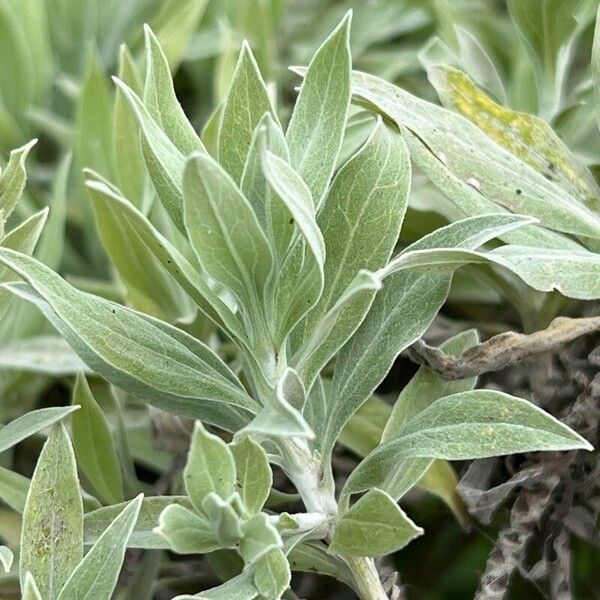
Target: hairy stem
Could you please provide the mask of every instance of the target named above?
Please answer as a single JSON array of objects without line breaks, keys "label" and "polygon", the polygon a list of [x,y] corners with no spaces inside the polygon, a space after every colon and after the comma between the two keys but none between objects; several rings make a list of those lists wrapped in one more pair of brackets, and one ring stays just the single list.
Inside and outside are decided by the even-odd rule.
[{"label": "hairy stem", "polygon": [[345,557],[344,560],[347,563],[353,574],[357,584],[358,591],[362,600],[390,600],[387,595],[380,580],[379,575],[374,563],[373,559],[365,557]]}]

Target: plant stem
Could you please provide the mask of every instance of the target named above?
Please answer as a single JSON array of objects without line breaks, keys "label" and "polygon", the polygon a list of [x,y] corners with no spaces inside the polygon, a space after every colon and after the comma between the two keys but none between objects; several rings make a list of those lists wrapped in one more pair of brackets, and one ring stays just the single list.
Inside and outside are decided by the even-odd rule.
[{"label": "plant stem", "polygon": [[388,596],[384,590],[374,563],[373,559],[365,557],[343,557],[353,574],[362,600],[389,600]]}]

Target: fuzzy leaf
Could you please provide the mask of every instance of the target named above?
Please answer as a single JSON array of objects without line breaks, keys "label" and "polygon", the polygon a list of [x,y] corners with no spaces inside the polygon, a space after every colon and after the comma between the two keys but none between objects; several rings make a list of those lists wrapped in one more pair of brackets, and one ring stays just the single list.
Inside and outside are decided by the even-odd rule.
[{"label": "fuzzy leaf", "polygon": [[515,111],[497,104],[475,85],[471,79],[463,72],[453,68],[436,65],[428,69],[429,79],[435,87],[444,105],[458,111],[474,123],[490,137],[513,154],[556,183],[579,200],[591,208],[598,207],[598,199],[600,191],[591,173],[573,154],[559,137],[545,121],[537,116]]},{"label": "fuzzy leaf", "polygon": [[105,531],[72,573],[58,596],[58,600],[87,600],[92,598],[99,600],[111,600],[117,582],[124,558],[128,540],[134,528],[139,513],[143,495],[139,495],[126,506]]},{"label": "fuzzy leaf", "polygon": [[545,227],[581,236],[600,237],[600,217],[555,183],[550,181],[516,156],[500,146],[466,118],[413,96],[407,92],[374,76],[356,72],[352,75],[352,90],[357,99],[373,107],[391,119],[401,128],[405,127],[417,135],[454,175],[464,182],[471,182],[482,195],[512,212],[528,214],[538,218]]},{"label": "fuzzy leaf", "polygon": [[336,525],[330,548],[332,552],[348,556],[377,556],[394,552],[403,548],[415,538],[422,534],[423,530],[415,525],[405,514],[391,497],[383,491],[374,488],[362,497],[347,511],[343,513]]},{"label": "fuzzy leaf", "polygon": [[22,600],[43,600],[42,596],[34,579],[32,574],[28,571],[25,575],[24,581],[22,584]]},{"label": "fuzzy leaf", "polygon": [[241,181],[241,190],[250,203],[274,251],[274,258],[281,263],[289,246],[294,230],[294,224],[290,223],[289,210],[283,202],[272,189],[268,182],[263,170],[264,156],[267,150],[285,161],[289,163],[289,154],[286,141],[281,127],[274,119],[270,113],[265,113],[256,127],[248,153]]},{"label": "fuzzy leaf", "polygon": [[245,436],[230,446],[234,458],[236,470],[236,488],[240,495],[248,515],[255,515],[261,511],[270,493],[273,478],[267,455],[261,446],[249,436]]},{"label": "fuzzy leaf", "polygon": [[238,547],[243,534],[241,529],[242,521],[240,517],[241,501],[238,494],[233,494],[226,499],[221,498],[217,493],[211,491],[203,498],[201,509],[204,514],[206,514],[215,538],[221,548],[231,548]]},{"label": "fuzzy leaf", "polygon": [[240,183],[255,128],[265,113],[275,114],[268,93],[267,89],[248,43],[244,41],[233,76],[230,87],[224,102],[220,126],[218,134],[218,152],[219,162],[230,175],[236,183]]},{"label": "fuzzy leaf", "polygon": [[[156,528],[160,516],[167,507],[176,504],[190,510],[194,509],[187,496],[156,496],[143,498],[139,515],[133,531],[129,539],[128,547],[148,549],[168,549],[169,545],[163,536],[156,532]],[[94,544],[106,529],[127,505],[127,503],[121,503],[116,505],[103,507],[86,513],[84,521],[84,544],[88,546]]]},{"label": "fuzzy leaf", "polygon": [[289,564],[285,555],[281,550],[272,550],[271,552],[259,560],[256,566],[256,570],[254,576],[254,584],[261,595],[274,600],[278,600],[289,586],[291,579],[291,572]]},{"label": "fuzzy leaf", "polygon": [[221,438],[208,432],[198,420],[195,426],[186,466],[183,473],[186,490],[194,506],[201,511],[204,500],[209,493],[214,492],[223,499],[228,497],[235,491],[236,474],[234,458],[229,447]]},{"label": "fuzzy leaf", "polygon": [[527,401],[501,392],[486,390],[476,390],[457,393],[437,400],[411,419],[390,438],[367,456],[352,473],[346,484],[348,490],[357,491],[368,489],[375,482],[385,478],[394,464],[407,458],[442,458],[448,460],[467,460],[514,453],[546,450],[593,449],[587,441],[556,419]]},{"label": "fuzzy leaf", "polygon": [[145,39],[146,75],[143,100],[150,114],[181,153],[186,156],[196,151],[205,151],[204,146],[190,123],[176,97],[168,61],[156,37],[147,24],[144,28]]},{"label": "fuzzy leaf", "polygon": [[[199,416],[227,427],[237,428],[245,420],[236,408],[251,409],[254,403],[241,387],[234,375],[210,349],[182,331],[155,319],[141,315],[122,306],[76,290],[48,268],[31,258],[5,249],[0,249],[0,260],[24,278],[32,286],[12,285],[11,290],[38,305],[44,314],[66,339],[88,366],[114,384],[161,406],[189,416]],[[196,402],[201,396],[206,402]]]},{"label": "fuzzy leaf", "polygon": [[56,407],[44,408],[32,411],[25,414],[5,425],[0,430],[0,452],[3,452],[23,440],[47,427],[51,426],[79,408],[78,406],[71,406],[67,407]]},{"label": "fuzzy leaf", "polygon": [[144,158],[149,175],[158,197],[176,226],[184,233],[182,180],[185,163],[185,157],[156,122],[138,96],[127,84],[117,78],[112,78],[130,107],[138,122],[142,135],[142,148]]},{"label": "fuzzy leaf", "polygon": [[24,189],[27,177],[25,167],[25,162],[30,151],[37,142],[37,140],[33,140],[21,147],[11,151],[9,161],[4,170],[0,172],[0,232],[4,232],[4,225],[12,213]]},{"label": "fuzzy leaf", "polygon": [[246,565],[254,563],[262,558],[267,553],[274,549],[282,547],[283,543],[280,535],[276,528],[270,523],[267,514],[259,512],[243,523],[241,527],[243,535],[239,545],[239,552],[243,559]]},{"label": "fuzzy leaf", "polygon": [[[338,354],[333,380],[331,395],[327,408],[326,423],[323,427],[322,450],[324,454],[330,452],[341,430],[348,419],[373,392],[390,368],[396,356],[424,333],[447,297],[453,273],[419,273],[406,271],[395,273],[386,279],[369,312],[354,335]],[[528,222],[524,217],[509,215],[488,215],[459,221],[425,236],[408,248],[405,252],[430,248],[476,248],[505,231],[513,229]]]},{"label": "fuzzy leaf", "polygon": [[83,507],[77,474],[75,458],[65,426],[60,423],[54,426],[38,460],[31,483],[24,510],[21,540],[21,549],[19,570],[22,587],[25,587],[26,572],[31,572],[44,598],[56,598],[64,584],[83,556]]},{"label": "fuzzy leaf", "polygon": [[[136,118],[129,109],[128,102],[122,91],[117,88],[113,111],[113,136],[117,181],[125,196],[139,208],[145,207],[146,199],[146,169],[140,143],[139,125]],[[120,47],[118,77],[137,94],[141,95],[143,84],[137,66],[126,45],[124,44]]]},{"label": "fuzzy leaf", "polygon": [[270,247],[251,207],[229,175],[208,155],[196,154],[187,162],[184,177],[185,220],[191,243],[203,268],[216,280],[229,288],[248,310],[254,307],[257,300],[262,294],[272,267],[272,257]]},{"label": "fuzzy leaf", "polygon": [[211,552],[220,548],[208,521],[196,512],[177,504],[169,505],[161,514],[157,533],[164,537],[173,551],[180,554],[194,554]]},{"label": "fuzzy leaf", "polygon": [[351,13],[348,13],[317,51],[311,61],[291,118],[286,135],[290,153],[291,164],[305,181],[311,191],[314,202],[318,205],[324,192],[328,186],[335,167],[343,136],[350,97],[350,82],[351,60],[349,42]]},{"label": "fuzzy leaf", "polygon": [[239,339],[245,337],[240,323],[230,308],[212,289],[205,279],[179,250],[155,228],[153,224],[141,212],[110,186],[100,180],[93,173],[88,173],[87,185],[94,205],[99,211],[112,212],[112,220],[119,222],[124,231],[124,235],[133,240],[138,238],[154,255],[163,267],[211,320]]},{"label": "fuzzy leaf", "polygon": [[[302,371],[306,381],[311,382],[316,374],[346,341],[362,321],[372,302],[378,286],[377,282],[357,281],[356,277],[360,270],[375,270],[386,264],[395,245],[406,208],[411,176],[410,165],[407,148],[401,136],[378,121],[372,133],[361,149],[344,166],[336,176],[318,219],[325,240],[327,257],[324,272],[324,289],[319,301],[300,326],[301,340],[309,345],[301,351]],[[322,339],[317,343],[307,341],[310,333]],[[340,299],[351,290],[352,294],[341,304]],[[337,311],[332,310],[337,304]]]}]

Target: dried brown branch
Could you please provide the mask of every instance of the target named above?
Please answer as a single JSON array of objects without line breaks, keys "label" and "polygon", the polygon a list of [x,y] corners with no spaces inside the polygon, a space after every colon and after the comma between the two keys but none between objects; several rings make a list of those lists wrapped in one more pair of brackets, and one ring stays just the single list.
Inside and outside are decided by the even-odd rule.
[{"label": "dried brown branch", "polygon": [[502,369],[532,356],[553,350],[580,337],[600,331],[600,317],[580,318],[558,317],[547,328],[528,335],[512,332],[499,334],[482,343],[470,348],[458,357],[450,356],[438,348],[430,346],[421,340],[418,341],[409,348],[409,356],[413,361],[427,366],[444,378],[452,380],[467,378]]}]

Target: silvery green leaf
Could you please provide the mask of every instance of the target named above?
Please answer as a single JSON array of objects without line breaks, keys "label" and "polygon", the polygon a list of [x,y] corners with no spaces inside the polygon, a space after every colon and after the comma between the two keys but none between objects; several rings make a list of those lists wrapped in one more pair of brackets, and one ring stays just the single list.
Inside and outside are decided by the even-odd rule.
[{"label": "silvery green leaf", "polygon": [[302,234],[318,268],[322,271],[325,260],[325,244],[320,230],[316,222],[314,205],[310,190],[297,172],[284,160],[266,148],[262,156],[262,164],[265,176],[273,190],[285,205],[291,218]]},{"label": "silvery green leaf", "polygon": [[[429,179],[450,201],[459,215],[468,217],[489,215],[493,213],[503,216],[510,213],[484,196],[473,186],[459,179],[419,138],[406,128],[403,132],[412,159],[421,171],[425,173]],[[507,230],[498,237],[506,242],[540,247],[557,248],[582,248],[579,244],[565,235],[542,227],[538,225],[530,224],[514,230]]]},{"label": "silvery green leaf", "polygon": [[124,500],[123,483],[120,464],[112,434],[107,419],[93,395],[85,377],[79,373],[76,379],[73,395],[73,406],[79,405],[80,409],[72,416],[72,427],[73,445],[78,465],[100,498],[111,505]]},{"label": "silvery green leaf", "polygon": [[214,492],[222,498],[227,498],[235,491],[236,475],[236,468],[233,455],[228,445],[219,437],[208,432],[200,422],[196,420],[187,462],[183,474],[186,490],[194,506],[201,511],[204,500],[209,493]]},{"label": "silvery green leaf", "polygon": [[[146,169],[140,143],[139,126],[136,118],[129,109],[128,102],[121,90],[117,88],[113,109],[113,133],[115,161],[117,181],[125,196],[139,208],[145,207],[147,203],[147,183]],[[119,64],[118,77],[138,95],[142,95],[143,82],[137,66],[126,45],[122,44],[119,53]]]},{"label": "silvery green leaf", "polygon": [[58,600],[87,600],[93,598],[99,600],[111,600],[123,562],[128,540],[134,528],[139,513],[143,495],[139,495],[127,505],[104,532],[71,574],[58,596]]},{"label": "silvery green leaf", "polygon": [[258,561],[254,575],[254,584],[261,595],[274,600],[278,600],[289,586],[291,579],[291,570],[287,559],[284,553],[280,550],[273,550]]},{"label": "silvery green leaf", "polygon": [[27,177],[25,167],[25,162],[30,151],[37,142],[37,140],[32,140],[23,146],[11,151],[9,161],[4,170],[0,172],[0,225],[0,233],[4,233],[4,225],[12,213],[24,189]]},{"label": "silvery green leaf", "polygon": [[183,220],[183,203],[182,180],[185,163],[185,157],[164,132],[159,125],[153,118],[136,93],[126,84],[118,78],[112,78],[128,103],[139,124],[142,136],[142,145],[143,155],[150,178],[158,196],[174,223],[181,232],[185,232]]},{"label": "silvery green leaf", "polygon": [[[163,536],[155,531],[161,514],[167,507],[176,504],[190,510],[194,509],[187,496],[155,496],[153,497],[145,497],[142,501],[139,515],[133,531],[129,539],[128,547],[148,549],[168,549],[169,545]],[[87,546],[95,544],[104,531],[114,520],[126,506],[126,502],[115,505],[99,508],[85,514],[84,523],[84,544]]]},{"label": "silvery green leaf", "polygon": [[[0,245],[4,247],[28,254],[33,252],[41,235],[48,218],[49,210],[46,208],[40,211],[35,213],[5,235],[0,241]],[[2,280],[6,282],[6,277],[3,275]],[[5,276],[7,270],[3,270]]]},{"label": "silvery green leaf", "polygon": [[22,584],[22,600],[43,600],[42,596],[35,581],[30,571],[25,574],[24,580]]},{"label": "silvery green leaf", "polygon": [[302,415],[300,411],[294,404],[299,404],[299,394],[304,392],[299,387],[299,381],[297,373],[292,369],[287,367],[280,377],[273,395],[268,400],[266,405],[262,407],[255,417],[241,432],[248,433],[254,433],[267,436],[314,438],[314,433]]},{"label": "silvery green leaf", "polygon": [[589,252],[585,250],[557,250],[510,245],[498,248],[485,255],[489,259],[517,274],[527,284],[537,290],[545,292],[556,290],[568,297],[586,300],[600,298],[600,256],[596,253]]},{"label": "silvery green leaf", "polygon": [[302,379],[312,386],[314,379],[335,353],[351,336],[359,325],[372,303],[377,292],[382,286],[381,279],[377,274],[361,269],[332,307],[322,316],[312,334],[298,351],[298,355],[294,357],[293,362]]},{"label": "silvery green leaf", "polygon": [[79,408],[78,406],[69,406],[65,407],[56,407],[44,408],[26,413],[0,428],[0,452],[3,452],[23,440],[47,427],[51,426]]},{"label": "silvery green leaf", "polygon": [[500,146],[466,118],[413,96],[405,91],[376,77],[355,71],[352,77],[352,90],[355,97],[390,118],[401,128],[405,127],[418,136],[458,179],[473,186],[485,197],[512,212],[528,214],[538,218],[543,226],[559,231],[581,236],[600,237],[600,217],[559,186],[546,178],[516,156]]},{"label": "silvery green leaf", "polygon": [[127,236],[133,239],[138,238],[156,257],[159,262],[208,317],[237,339],[245,339],[245,334],[240,322],[229,306],[220,298],[203,277],[181,252],[165,237],[152,224],[142,213],[115,190],[101,181],[93,173],[88,173],[87,184],[94,206],[103,204],[106,211],[112,211],[114,218],[126,232]]},{"label": "silvery green leaf", "polygon": [[584,250],[568,251],[510,245],[498,248],[488,253],[444,248],[407,251],[401,254],[380,271],[381,278],[403,270],[423,269],[431,271],[438,270],[453,270],[465,264],[490,264],[502,267],[517,275],[526,283],[538,291],[547,292],[555,290],[560,291],[565,296],[580,299],[594,299],[600,297],[600,255]]},{"label": "silvery green leaf", "polygon": [[527,401],[501,392],[489,390],[474,390],[455,394],[438,399],[408,421],[390,438],[370,453],[352,473],[346,484],[349,490],[356,491],[370,488],[373,482],[385,478],[394,464],[401,460],[412,458],[442,458],[448,460],[464,460],[512,453],[548,450],[593,449],[587,441],[555,418]]},{"label": "silvery green leaf", "polygon": [[194,554],[211,552],[220,548],[209,523],[205,518],[196,512],[177,504],[171,504],[161,514],[156,532],[166,539],[171,549],[175,552],[181,554]]},{"label": "silvery green leaf", "polygon": [[[0,261],[19,273],[32,286],[12,285],[11,290],[37,305],[88,366],[114,384],[161,406],[189,416],[201,416],[211,422],[219,422],[222,426],[237,429],[246,419],[245,412],[257,404],[247,395],[234,375],[220,359],[206,346],[184,332],[158,320],[141,315],[122,306],[76,290],[48,268],[33,259],[6,249],[0,249]],[[200,397],[206,400],[199,404]]]},{"label": "silvery green leaf", "polygon": [[268,516],[264,513],[259,512],[246,521],[242,523],[241,528],[243,536],[240,541],[238,550],[246,565],[252,564],[259,560],[272,550],[284,546],[278,530],[269,522]]},{"label": "silvery green leaf", "polygon": [[19,569],[21,584],[24,588],[26,573],[31,572],[43,597],[52,598],[57,596],[68,578],[83,556],[83,510],[75,459],[69,437],[63,424],[55,424],[41,453],[33,475],[24,511],[21,538],[21,549]]},{"label": "silvery green leaf", "polygon": [[415,538],[422,534],[423,530],[412,522],[400,508],[391,496],[379,489],[373,488],[340,516],[335,528],[332,540],[329,547],[332,552],[347,556],[365,556],[372,557],[391,553],[403,548]]},{"label": "silvery green leaf", "polygon": [[261,310],[256,304],[262,295],[272,268],[272,256],[270,247],[251,207],[231,178],[215,160],[205,154],[196,154],[187,161],[184,176],[184,191],[185,221],[191,243],[203,268],[216,280],[227,286],[253,316],[260,318],[253,312]]},{"label": "silvery green leaf", "polygon": [[13,561],[14,557],[13,553],[7,546],[0,545],[0,562],[5,572],[5,573],[9,573],[12,566]]},{"label": "silvery green leaf", "polygon": [[[358,326],[368,310],[378,287],[377,282],[369,282],[365,276],[357,278],[360,270],[375,270],[386,264],[395,245],[406,208],[411,176],[408,152],[402,137],[385,126],[380,119],[362,148],[341,168],[334,180],[318,219],[325,240],[326,252],[323,293],[317,304],[299,327],[302,341],[309,345],[301,351],[300,363],[306,363],[301,369],[306,381],[311,381],[317,373],[346,341]],[[307,342],[310,334],[322,339]]]},{"label": "silvery green leaf", "polygon": [[[28,254],[32,254],[37,244],[47,219],[48,213],[48,209],[44,209],[30,217],[18,226],[12,230],[0,240],[0,246]],[[0,287],[0,319],[7,315],[13,298],[9,291]],[[14,273],[5,267],[0,268],[0,284],[15,279]]]},{"label": "silvery green leaf", "polygon": [[207,517],[215,538],[221,548],[231,548],[238,547],[243,534],[241,529],[242,521],[239,512],[242,507],[239,495],[233,494],[226,499],[224,499],[216,493],[211,491],[204,498],[201,505],[201,510]]},{"label": "silvery green leaf", "polygon": [[265,113],[256,127],[248,153],[241,181],[241,190],[250,203],[274,251],[274,257],[280,264],[289,246],[294,230],[294,223],[290,223],[289,212],[286,206],[269,185],[263,171],[263,156],[267,150],[289,163],[289,154],[285,137],[280,125],[275,120],[270,113]]},{"label": "silvery green leaf", "polygon": [[252,571],[246,571],[241,574],[227,581],[219,586],[195,595],[181,595],[177,596],[172,600],[254,600],[259,597],[259,593],[253,582]]},{"label": "silvery green leaf", "polygon": [[475,85],[464,72],[448,67],[436,65],[428,68],[428,76],[445,106],[456,110],[473,122],[500,145],[571,194],[581,202],[593,208],[598,206],[597,198],[600,192],[591,172],[574,155],[560,138],[544,120],[534,115],[515,111],[497,104]]},{"label": "silvery green leaf", "polygon": [[[476,382],[476,377],[461,380],[453,381],[446,380],[423,365],[403,389],[395,403],[381,436],[381,443],[385,443],[389,439],[393,438],[398,430],[408,421],[436,400],[445,396],[473,389]],[[391,469],[384,480],[375,484],[393,498],[397,500],[424,475],[433,463],[429,458],[418,458],[413,460],[401,461]],[[478,342],[478,337],[475,330],[468,330],[457,335],[450,339],[441,346],[442,350],[451,356],[458,356],[464,351]],[[351,486],[344,486],[344,496],[353,493]]]},{"label": "silvery green leaf", "polygon": [[[321,448],[324,455],[331,451],[336,439],[347,420],[373,392],[390,368],[396,356],[424,333],[447,297],[453,273],[419,273],[406,271],[396,273],[387,278],[382,289],[378,293],[369,312],[353,336],[338,355],[325,422],[322,426],[322,437]],[[476,248],[504,232],[518,227],[528,222],[527,218],[516,215],[487,215],[463,220],[439,229],[415,242],[405,252],[430,248]]]},{"label": "silvery green leaf", "polygon": [[146,73],[143,100],[150,114],[182,154],[186,156],[196,151],[205,151],[204,146],[190,123],[176,97],[168,61],[156,37],[147,24],[144,28],[145,40]]},{"label": "silvery green leaf", "polygon": [[62,263],[65,247],[65,232],[67,216],[67,203],[69,179],[71,173],[72,155],[67,153],[57,166],[50,197],[48,203],[50,208],[48,217],[36,248],[36,256],[43,262],[54,269],[58,269]]},{"label": "silvery green leaf", "polygon": [[308,185],[315,203],[319,205],[322,195],[328,186],[335,167],[343,136],[350,97],[350,82],[351,60],[349,42],[351,13],[347,13],[343,20],[316,52],[310,63],[286,133],[292,165]]},{"label": "silvery green leaf", "polygon": [[255,515],[261,511],[270,493],[273,478],[267,455],[261,446],[249,436],[245,436],[233,443],[230,447],[235,462],[236,476],[236,489],[239,493],[248,515]]},{"label": "silvery green leaf", "polygon": [[[397,431],[407,422],[439,398],[461,392],[465,392],[473,389],[476,383],[476,377],[453,381],[445,379],[427,367],[422,365],[417,372],[403,389],[394,404],[390,415],[382,434],[382,443],[394,437]],[[469,348],[478,343],[479,339],[476,330],[471,329],[460,333],[446,341],[440,347],[446,354],[457,357]]]},{"label": "silvery green leaf", "polygon": [[218,133],[218,154],[219,162],[230,175],[236,183],[240,183],[255,128],[265,113],[269,113],[276,117],[267,89],[248,43],[244,40],[227,95],[224,101],[220,125]]}]

